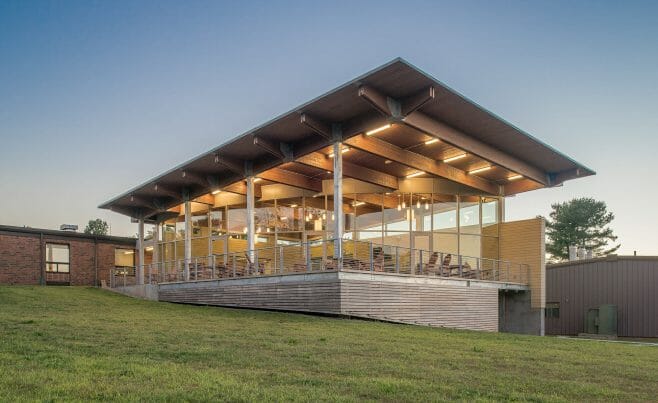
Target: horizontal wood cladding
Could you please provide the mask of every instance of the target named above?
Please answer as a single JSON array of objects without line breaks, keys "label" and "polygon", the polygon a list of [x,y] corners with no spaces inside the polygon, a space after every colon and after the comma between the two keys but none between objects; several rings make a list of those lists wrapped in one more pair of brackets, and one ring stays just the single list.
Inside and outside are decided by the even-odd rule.
[{"label": "horizontal wood cladding", "polygon": [[198,283],[197,287],[190,287],[180,288],[173,286],[161,286],[159,292],[159,301],[237,307],[284,310],[292,311],[340,314],[340,294],[338,278],[334,280],[324,281],[308,281],[290,282],[237,284],[233,282],[220,282]]},{"label": "horizontal wood cladding", "polygon": [[449,286],[426,284],[412,284],[389,282],[348,280],[341,280],[341,309],[343,314],[347,315],[416,324],[475,330],[498,331],[498,289],[493,289]]},{"label": "horizontal wood cladding", "polygon": [[282,277],[265,277],[261,279],[218,281],[178,284],[162,284],[159,288],[159,301],[221,306],[335,314],[398,322],[474,330],[498,331],[498,289],[391,281],[368,280],[339,278],[339,272],[332,278],[314,279],[302,276],[298,278]]}]

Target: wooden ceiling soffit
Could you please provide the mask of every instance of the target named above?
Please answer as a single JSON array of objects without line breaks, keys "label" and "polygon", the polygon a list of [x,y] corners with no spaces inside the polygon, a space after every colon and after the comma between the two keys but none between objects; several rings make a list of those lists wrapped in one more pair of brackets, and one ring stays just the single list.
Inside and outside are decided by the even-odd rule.
[{"label": "wooden ceiling soffit", "polygon": [[433,87],[400,101],[381,93],[372,87],[363,86],[358,89],[358,95],[370,104],[377,110],[393,120],[402,122],[408,126],[444,141],[467,152],[478,156],[513,172],[523,175],[544,185],[550,185],[548,174],[531,165],[461,132],[449,126],[437,121],[417,110],[434,98],[434,91]]},{"label": "wooden ceiling soffit", "polygon": [[525,192],[534,190],[546,187],[539,183],[532,180],[526,179],[520,179],[508,183],[503,186],[504,190],[504,195],[507,196]]},{"label": "wooden ceiling soffit", "polygon": [[501,191],[499,186],[487,180],[474,175],[470,175],[466,172],[450,165],[401,148],[387,142],[371,137],[364,135],[359,135],[345,140],[345,144],[369,153],[433,175],[466,185],[493,195],[499,195]]},{"label": "wooden ceiling soffit", "polygon": [[[239,181],[235,182],[226,186],[222,187],[222,191],[230,192],[241,195],[247,195],[247,188],[246,184],[244,180]],[[254,198],[260,198],[262,193],[261,194],[261,189],[260,185],[254,184]]]},{"label": "wooden ceiling soffit", "polygon": [[546,173],[531,165],[461,132],[449,126],[435,120],[420,112],[414,112],[404,117],[403,122],[407,125],[437,138],[463,150],[523,176],[529,178],[546,186],[550,185],[549,177]]},{"label": "wooden ceiling soffit", "polygon": [[[355,164],[343,160],[343,175],[348,177],[394,190],[398,190],[398,178],[394,176]],[[333,160],[322,153],[318,152],[314,152],[295,159],[297,163],[320,169],[327,171],[333,172]]]}]

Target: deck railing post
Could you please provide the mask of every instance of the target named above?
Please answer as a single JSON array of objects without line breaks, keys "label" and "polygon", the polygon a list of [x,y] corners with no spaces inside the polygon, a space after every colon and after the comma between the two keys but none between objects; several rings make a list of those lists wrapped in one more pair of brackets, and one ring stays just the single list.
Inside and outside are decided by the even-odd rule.
[{"label": "deck railing post", "polygon": [[441,277],[442,276],[444,275],[444,268],[443,252],[440,252],[439,255],[439,263],[440,267],[439,271]]},{"label": "deck railing post", "polygon": [[280,246],[279,249],[279,257],[280,273],[283,274],[284,272],[284,251],[283,246]]},{"label": "deck railing post", "polygon": [[458,263],[459,269],[458,267],[459,273],[459,277],[462,278],[463,278],[463,272],[462,259],[462,255],[458,255]]},{"label": "deck railing post", "polygon": [[214,279],[215,279],[216,271],[216,256],[214,255],[210,255],[212,262],[212,267],[211,278]]},{"label": "deck railing post", "polygon": [[305,256],[307,271],[308,272],[312,271],[311,264],[311,263],[310,242],[306,242],[304,245],[305,251]]},{"label": "deck railing post", "polygon": [[369,268],[371,272],[374,272],[374,253],[373,244],[371,240],[369,243]]},{"label": "deck railing post", "polygon": [[254,250],[253,253],[254,259],[253,266],[253,271],[254,271],[253,275],[258,275],[260,274],[259,255],[258,250]]},{"label": "deck railing post", "polygon": [[400,273],[400,269],[399,250],[399,246],[395,246],[395,272],[399,274]]},{"label": "deck railing post", "polygon": [[477,275],[477,279],[481,279],[481,258],[476,258],[476,263]]},{"label": "deck railing post", "polygon": [[418,250],[419,252],[419,258],[418,273],[422,275],[423,273],[423,252],[422,250]]},{"label": "deck railing post", "polygon": [[126,287],[126,281],[127,273],[127,269],[126,267],[123,271],[124,277],[123,275],[124,280],[123,282],[123,286]]},{"label": "deck railing post", "polygon": [[233,254],[232,255],[232,265],[233,277],[236,277],[236,257],[235,253]]}]

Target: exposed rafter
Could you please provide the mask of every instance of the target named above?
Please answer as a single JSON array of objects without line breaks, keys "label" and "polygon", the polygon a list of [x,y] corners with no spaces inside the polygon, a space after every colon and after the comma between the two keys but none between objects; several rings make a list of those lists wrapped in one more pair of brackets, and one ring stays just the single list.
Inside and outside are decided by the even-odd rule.
[{"label": "exposed rafter", "polygon": [[450,165],[401,148],[392,144],[376,138],[363,135],[359,135],[345,140],[345,144],[377,156],[391,160],[415,169],[475,188],[493,195],[497,195],[501,192],[499,186],[485,179],[467,173]]},{"label": "exposed rafter", "polygon": [[270,181],[295,187],[309,190],[317,192],[322,192],[322,181],[297,173],[278,168],[274,168],[260,173],[259,172],[258,177]]},{"label": "exposed rafter", "polygon": [[154,187],[154,191],[158,194],[163,196],[167,196],[173,198],[179,201],[182,197],[181,193],[174,190],[168,187],[159,184],[155,184]]},{"label": "exposed rafter", "polygon": [[442,123],[435,120],[420,112],[412,112],[403,119],[403,122],[409,126],[442,140],[469,153],[473,154],[502,167],[536,181],[546,186],[550,186],[550,182],[547,174],[525,162],[514,157]]},{"label": "exposed rafter", "polygon": [[[343,160],[343,175],[354,179],[388,188],[394,190],[398,189],[398,178],[394,176],[351,163]],[[326,171],[333,172],[333,161],[325,155],[319,152],[314,152],[301,157],[297,158],[296,162],[316,168],[322,169]]]},{"label": "exposed rafter", "polygon": [[383,94],[371,87],[365,85],[358,88],[358,95],[387,117],[397,121],[400,120],[410,113],[416,111],[428,102],[434,99],[435,95],[435,89],[431,86],[401,100],[398,100]]},{"label": "exposed rafter", "polygon": [[[204,175],[186,170],[181,171],[181,177],[186,181],[193,184],[200,186],[207,189],[209,185],[207,180]],[[184,190],[183,193],[184,193],[188,190]]]},{"label": "exposed rafter", "polygon": [[328,140],[332,140],[333,138],[332,126],[315,118],[306,113],[300,114],[300,122],[314,131],[314,132]]},{"label": "exposed rafter", "polygon": [[371,87],[363,86],[358,89],[358,95],[386,116],[446,142],[467,152],[475,155],[511,171],[516,172],[547,186],[551,184],[547,174],[529,164],[486,144],[451,127],[435,120],[417,110],[434,97],[434,91],[433,87],[400,101],[379,92]]},{"label": "exposed rafter", "polygon": [[291,145],[284,143],[277,143],[259,136],[254,136],[253,141],[254,145],[258,146],[272,155],[286,162],[292,160],[293,156],[292,149]]},{"label": "exposed rafter", "polygon": [[[247,190],[246,184],[244,180],[240,180],[240,181],[227,185],[222,188],[222,191],[238,194],[246,196]],[[260,198],[262,194],[261,191],[261,186],[257,184],[254,184],[254,195],[256,198]]]},{"label": "exposed rafter", "polygon": [[225,156],[221,156],[217,154],[214,159],[215,163],[216,163],[237,174],[241,175],[245,175],[245,163],[236,159],[229,157]]}]

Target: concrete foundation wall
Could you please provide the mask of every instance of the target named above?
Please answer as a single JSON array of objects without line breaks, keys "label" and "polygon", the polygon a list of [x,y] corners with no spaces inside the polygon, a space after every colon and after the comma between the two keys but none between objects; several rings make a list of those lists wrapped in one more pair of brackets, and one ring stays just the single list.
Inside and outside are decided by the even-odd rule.
[{"label": "concrete foundation wall", "polygon": [[545,332],[544,329],[544,308],[532,308],[532,300],[531,291],[501,290],[498,296],[499,301],[498,305],[499,309],[499,331],[520,334],[538,335],[543,336]]}]

